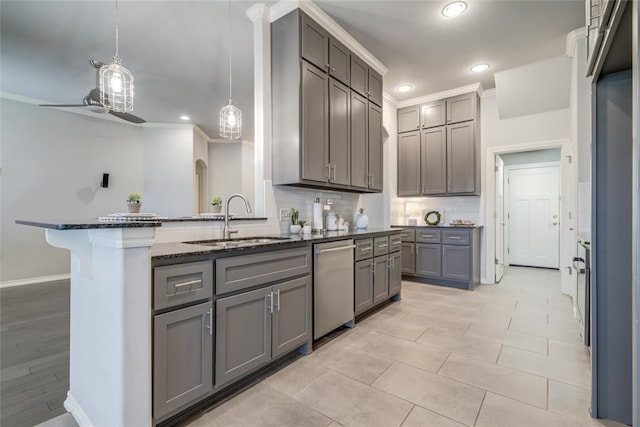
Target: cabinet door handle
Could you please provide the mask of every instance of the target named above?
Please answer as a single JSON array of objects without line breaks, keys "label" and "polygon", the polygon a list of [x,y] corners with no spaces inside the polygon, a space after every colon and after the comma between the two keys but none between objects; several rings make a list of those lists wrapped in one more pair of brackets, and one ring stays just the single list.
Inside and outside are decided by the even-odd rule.
[{"label": "cabinet door handle", "polygon": [[272,310],[274,309],[273,304],[273,292],[267,295],[267,296],[269,300],[269,310],[272,315],[274,311]]},{"label": "cabinet door handle", "polygon": [[333,176],[332,181],[335,182],[336,180],[336,173],[337,175],[336,168],[336,164],[333,164],[331,167],[333,172]]},{"label": "cabinet door handle", "polygon": [[279,313],[280,309],[280,289],[278,289],[277,291],[276,289],[277,305],[277,310]]},{"label": "cabinet door handle", "polygon": [[374,276],[375,274],[375,264],[373,261],[371,264],[371,271]]},{"label": "cabinet door handle", "polygon": [[335,71],[337,69],[335,67],[331,67],[330,69],[331,71]]},{"label": "cabinet door handle", "polygon": [[387,267],[390,271],[392,267],[392,258],[388,258],[387,261]]},{"label": "cabinet door handle", "polygon": [[330,69],[330,64],[328,63],[324,65],[326,66],[325,67],[329,69]]},{"label": "cabinet door handle", "polygon": [[410,251],[413,256],[414,253],[414,247],[412,244],[410,247]]},{"label": "cabinet door handle", "polygon": [[329,164],[328,163],[325,167],[325,178],[327,182],[330,182],[331,176],[331,165]]},{"label": "cabinet door handle", "polygon": [[213,333],[213,308],[210,308],[208,312],[209,319],[208,321],[208,325],[206,326],[209,331],[209,335],[212,335]]}]

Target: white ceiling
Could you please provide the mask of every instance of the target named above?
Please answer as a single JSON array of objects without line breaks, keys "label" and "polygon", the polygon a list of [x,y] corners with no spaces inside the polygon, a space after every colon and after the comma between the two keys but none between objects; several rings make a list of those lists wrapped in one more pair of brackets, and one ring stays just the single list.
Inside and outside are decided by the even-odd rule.
[{"label": "white ceiling", "polygon": [[[493,73],[564,54],[566,34],[584,24],[584,0],[467,0],[468,10],[461,17],[445,19],[440,12],[446,1],[318,0],[317,4],[390,69],[384,80],[385,90],[399,101],[480,82],[485,89],[495,87]],[[228,98],[228,42],[227,2],[215,0],[185,1],[144,1],[120,0],[120,53],[123,63],[136,77],[136,114],[150,122],[182,123],[178,117],[186,113],[213,138],[217,135],[217,114]],[[94,72],[88,61],[93,58],[109,62],[114,53],[115,2],[95,0],[60,1],[2,0],[0,4],[0,90],[53,103],[79,103],[95,84]],[[244,13],[255,1],[232,0],[232,12],[234,103],[242,109],[244,116],[243,137],[253,138],[253,42],[252,25]],[[488,62],[492,69],[478,75],[468,69],[477,62]],[[411,83],[415,90],[405,94],[396,93],[395,87],[402,83]]]}]

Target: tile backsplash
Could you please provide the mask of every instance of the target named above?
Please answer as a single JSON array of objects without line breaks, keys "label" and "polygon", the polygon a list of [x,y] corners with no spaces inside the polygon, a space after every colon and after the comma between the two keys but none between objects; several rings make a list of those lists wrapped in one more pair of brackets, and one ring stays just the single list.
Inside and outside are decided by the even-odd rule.
[{"label": "tile backsplash", "polygon": [[459,197],[449,197],[399,198],[396,201],[393,205],[391,223],[399,225],[407,225],[410,218],[416,218],[419,225],[424,223],[424,217],[427,211],[436,210],[441,212],[442,216],[441,221],[446,224],[454,220],[468,220],[473,222],[478,225],[481,225],[480,205],[480,196],[461,196]]}]

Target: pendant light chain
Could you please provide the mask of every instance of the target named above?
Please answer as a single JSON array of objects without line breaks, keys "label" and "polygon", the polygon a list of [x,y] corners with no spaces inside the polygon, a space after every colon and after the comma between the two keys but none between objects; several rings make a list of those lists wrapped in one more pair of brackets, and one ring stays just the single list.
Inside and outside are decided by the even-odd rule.
[{"label": "pendant light chain", "polygon": [[116,46],[115,57],[119,59],[119,15],[118,4],[118,0],[115,1],[116,7],[116,39],[115,37]]},{"label": "pendant light chain", "polygon": [[221,137],[228,139],[238,139],[241,137],[242,117],[242,113],[240,109],[233,105],[232,94],[232,47],[233,39],[232,34],[231,11],[231,0],[228,0],[228,46],[229,50],[228,54],[229,66],[229,101],[227,105],[221,109],[219,116],[219,133]]},{"label": "pendant light chain", "polygon": [[232,97],[232,46],[231,23],[231,0],[229,0],[228,5],[228,32],[229,54],[229,99],[231,103]]}]

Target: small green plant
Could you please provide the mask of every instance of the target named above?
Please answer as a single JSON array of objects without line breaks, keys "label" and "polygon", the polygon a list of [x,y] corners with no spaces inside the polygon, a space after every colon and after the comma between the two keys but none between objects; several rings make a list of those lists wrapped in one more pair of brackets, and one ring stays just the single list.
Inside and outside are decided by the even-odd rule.
[{"label": "small green plant", "polygon": [[291,208],[290,218],[291,220],[291,224],[294,225],[298,225],[299,211],[294,208]]},{"label": "small green plant", "polygon": [[307,221],[301,220],[297,223],[302,227],[304,227],[307,223]]},{"label": "small green plant", "polygon": [[221,206],[223,202],[221,197],[218,196],[214,197],[210,204],[213,206]]},{"label": "small green plant", "polygon": [[138,193],[137,193],[134,192],[129,194],[127,199],[127,203],[132,204],[139,204],[141,201],[141,195]]}]

